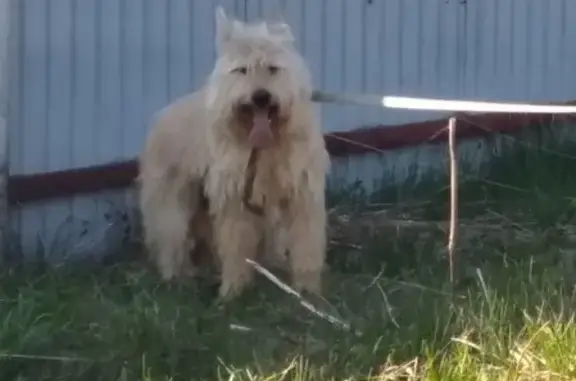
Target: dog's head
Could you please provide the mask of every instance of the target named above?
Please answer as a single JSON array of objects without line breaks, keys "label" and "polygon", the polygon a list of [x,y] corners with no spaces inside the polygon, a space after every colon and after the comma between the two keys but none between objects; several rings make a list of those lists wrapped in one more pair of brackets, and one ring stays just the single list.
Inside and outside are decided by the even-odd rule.
[{"label": "dog's head", "polygon": [[289,26],[284,23],[270,23],[264,22],[248,24],[227,17],[220,6],[216,12],[216,42],[218,57],[215,67],[208,81],[207,107],[219,117],[227,118],[227,125],[233,129],[231,133],[247,140],[253,148],[265,148],[272,145],[289,123],[295,105],[299,102],[310,102],[311,85],[309,72],[303,60],[294,47],[294,40]]}]

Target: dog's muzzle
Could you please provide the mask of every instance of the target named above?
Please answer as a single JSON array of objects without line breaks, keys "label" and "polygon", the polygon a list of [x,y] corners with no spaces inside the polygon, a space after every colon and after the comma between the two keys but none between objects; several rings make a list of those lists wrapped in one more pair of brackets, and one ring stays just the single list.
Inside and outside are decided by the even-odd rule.
[{"label": "dog's muzzle", "polygon": [[251,98],[252,102],[257,108],[262,109],[268,108],[272,100],[272,95],[268,90],[264,89],[258,89],[253,93]]},{"label": "dog's muzzle", "polygon": [[262,88],[254,91],[250,98],[250,102],[239,105],[238,110],[240,118],[248,131],[248,140],[254,149],[264,149],[268,148],[274,143],[275,137],[275,130],[279,123],[279,104],[268,90]]}]

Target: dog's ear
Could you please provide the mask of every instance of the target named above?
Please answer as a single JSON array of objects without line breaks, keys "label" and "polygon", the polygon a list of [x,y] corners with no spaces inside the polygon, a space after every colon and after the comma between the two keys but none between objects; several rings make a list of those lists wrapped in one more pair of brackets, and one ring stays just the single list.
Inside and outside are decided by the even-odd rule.
[{"label": "dog's ear", "polygon": [[215,13],[216,33],[216,45],[219,49],[228,42],[231,38],[233,30],[233,25],[232,20],[228,19],[222,6],[218,6]]},{"label": "dog's ear", "polygon": [[282,22],[273,23],[268,25],[268,29],[271,34],[279,38],[284,42],[289,43],[293,43],[295,40],[290,27],[287,23]]}]

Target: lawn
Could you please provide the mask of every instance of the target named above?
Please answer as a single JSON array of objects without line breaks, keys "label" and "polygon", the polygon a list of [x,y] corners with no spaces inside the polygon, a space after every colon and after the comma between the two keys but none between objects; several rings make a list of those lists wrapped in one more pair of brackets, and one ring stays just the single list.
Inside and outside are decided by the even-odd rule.
[{"label": "lawn", "polygon": [[3,272],[0,281],[0,380],[112,380],[443,380],[576,380],[576,326],[574,320],[575,301],[576,207],[572,197],[576,195],[575,145],[549,143],[546,149],[530,147],[518,143],[483,168],[484,178],[461,176],[461,228],[457,266],[458,282],[453,286],[447,283],[446,236],[444,220],[447,214],[445,178],[433,176],[417,184],[406,183],[402,189],[385,187],[369,196],[358,186],[330,194],[330,210],[333,229],[324,301],[313,301],[317,312],[310,311],[303,300],[287,293],[263,276],[258,276],[256,286],[236,301],[223,306],[214,299],[215,285],[210,279],[184,284],[161,284],[154,272],[141,261],[102,266],[77,264],[52,269],[31,265]]}]

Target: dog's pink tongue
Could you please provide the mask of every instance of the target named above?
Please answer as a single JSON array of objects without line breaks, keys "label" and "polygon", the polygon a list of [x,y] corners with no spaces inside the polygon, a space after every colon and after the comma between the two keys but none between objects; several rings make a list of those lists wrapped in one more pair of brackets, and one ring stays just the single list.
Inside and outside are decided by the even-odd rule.
[{"label": "dog's pink tongue", "polygon": [[271,129],[270,122],[267,113],[256,113],[253,118],[253,126],[248,138],[251,144],[256,148],[265,148],[271,145],[273,139],[273,135]]}]

